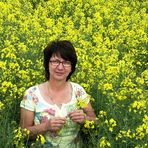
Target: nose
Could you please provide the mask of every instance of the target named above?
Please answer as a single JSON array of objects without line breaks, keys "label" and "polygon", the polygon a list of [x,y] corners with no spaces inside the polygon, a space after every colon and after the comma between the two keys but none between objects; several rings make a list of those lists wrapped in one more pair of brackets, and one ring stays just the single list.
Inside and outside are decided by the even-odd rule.
[{"label": "nose", "polygon": [[62,62],[58,64],[60,65],[57,66],[58,69],[63,69],[64,67],[63,63]]}]

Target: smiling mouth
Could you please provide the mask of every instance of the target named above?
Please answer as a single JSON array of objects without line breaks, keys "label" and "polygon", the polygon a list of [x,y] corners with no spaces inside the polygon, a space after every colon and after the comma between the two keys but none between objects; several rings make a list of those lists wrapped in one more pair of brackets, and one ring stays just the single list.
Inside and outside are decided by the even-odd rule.
[{"label": "smiling mouth", "polygon": [[63,75],[65,73],[56,72],[57,75]]}]

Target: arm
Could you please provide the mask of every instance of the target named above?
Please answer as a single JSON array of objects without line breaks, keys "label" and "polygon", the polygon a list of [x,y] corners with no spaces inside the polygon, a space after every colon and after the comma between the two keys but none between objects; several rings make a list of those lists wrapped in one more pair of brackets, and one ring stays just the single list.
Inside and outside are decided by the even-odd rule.
[{"label": "arm", "polygon": [[53,132],[55,132],[62,128],[63,124],[67,121],[66,120],[65,118],[57,117],[56,117],[45,122],[40,121],[42,122],[41,123],[37,125],[34,125],[34,112],[32,111],[26,110],[28,109],[21,108],[21,117],[20,124],[22,128],[25,128],[29,130],[30,132],[30,138],[32,139],[36,138],[37,133],[38,134],[42,134],[48,131]]},{"label": "arm", "polygon": [[83,108],[83,110],[86,115],[86,119],[89,120],[94,120],[95,121],[96,120],[96,116],[94,112],[94,110],[91,105],[90,102],[87,107]]},{"label": "arm", "polygon": [[26,110],[28,109],[21,108],[21,113],[20,126],[23,128],[25,128],[30,131],[30,138],[32,139],[36,138],[37,133],[38,134],[41,134],[45,132],[46,130],[46,123],[43,123],[38,125],[34,125],[34,112],[32,111]]}]

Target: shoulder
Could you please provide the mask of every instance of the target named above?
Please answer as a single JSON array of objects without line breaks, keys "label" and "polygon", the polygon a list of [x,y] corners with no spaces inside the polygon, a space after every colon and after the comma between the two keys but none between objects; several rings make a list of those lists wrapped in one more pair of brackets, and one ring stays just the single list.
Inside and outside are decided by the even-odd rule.
[{"label": "shoulder", "polygon": [[77,89],[85,89],[79,84],[74,82],[70,82],[70,83],[72,86],[73,87]]},{"label": "shoulder", "polygon": [[25,103],[26,105],[26,103],[30,104],[34,105],[32,104],[37,104],[38,103],[40,99],[38,98],[40,98],[39,93],[38,85],[34,85],[36,86],[32,86],[27,89],[26,89],[23,100]]},{"label": "shoulder", "polygon": [[31,94],[36,92],[38,87],[38,85],[34,85],[36,86],[32,86],[27,89],[26,88],[26,93],[28,94],[32,93]]},{"label": "shoulder", "polygon": [[74,91],[75,91],[76,96],[79,97],[84,95],[85,96],[87,94],[84,88],[79,84],[74,82],[70,82]]}]

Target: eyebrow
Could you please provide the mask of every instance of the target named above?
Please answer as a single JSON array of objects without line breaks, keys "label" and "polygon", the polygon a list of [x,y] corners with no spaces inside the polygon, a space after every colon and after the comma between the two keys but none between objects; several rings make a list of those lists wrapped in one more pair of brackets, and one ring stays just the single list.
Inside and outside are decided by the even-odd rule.
[{"label": "eyebrow", "polygon": [[[57,60],[61,61],[61,59],[57,58],[53,57],[55,58],[50,58],[53,60]],[[65,60],[63,59],[63,61],[67,61]]]},{"label": "eyebrow", "polygon": [[67,59],[67,60],[61,57],[59,57],[55,55],[53,55],[50,59],[50,60],[54,59],[52,60],[57,60],[62,61],[60,60],[67,61],[71,61]]}]

